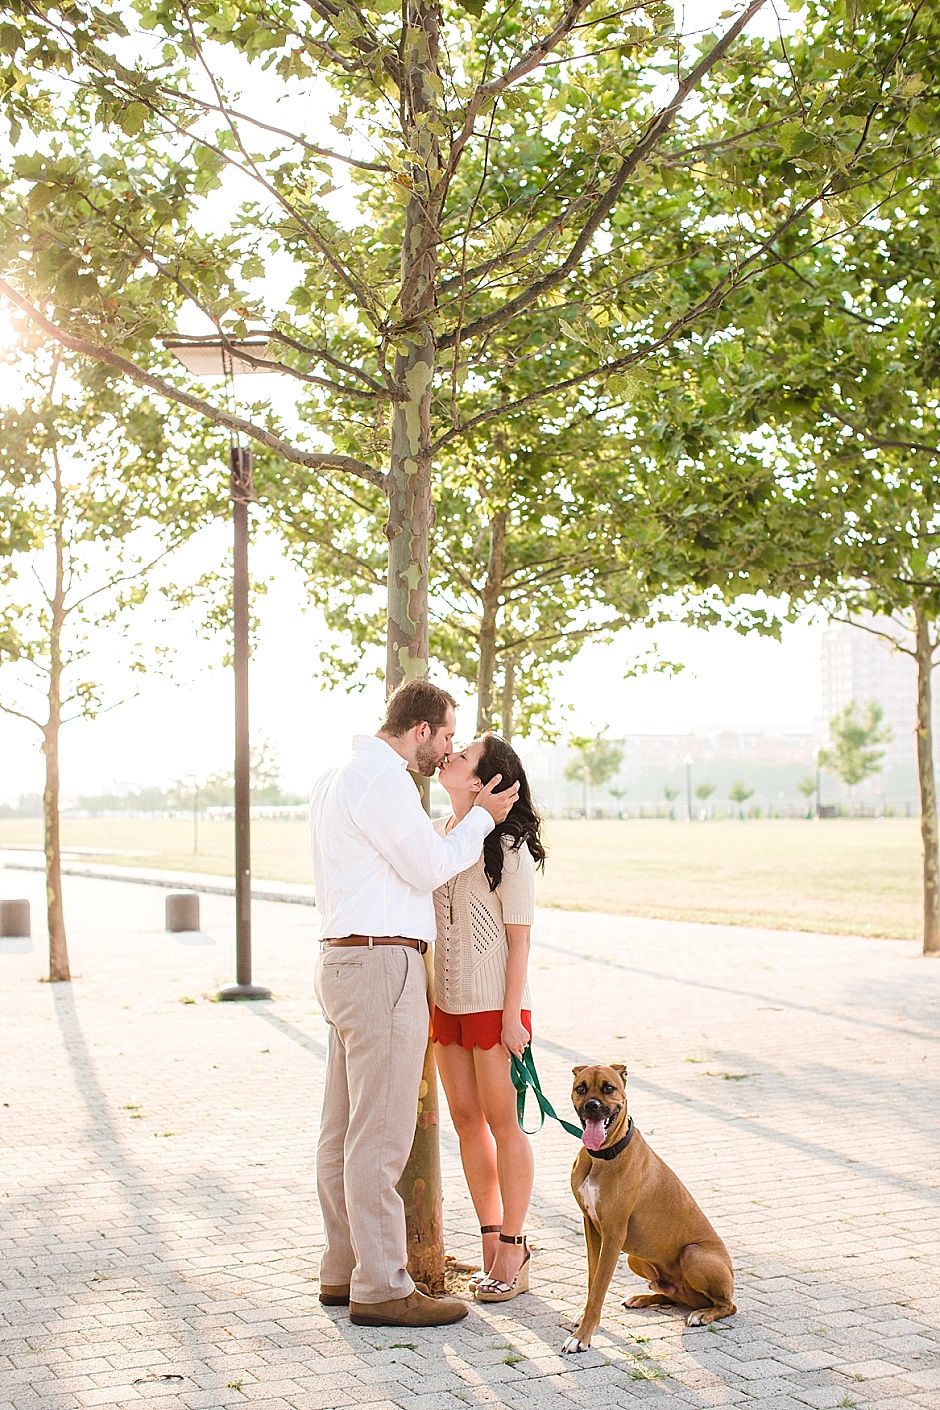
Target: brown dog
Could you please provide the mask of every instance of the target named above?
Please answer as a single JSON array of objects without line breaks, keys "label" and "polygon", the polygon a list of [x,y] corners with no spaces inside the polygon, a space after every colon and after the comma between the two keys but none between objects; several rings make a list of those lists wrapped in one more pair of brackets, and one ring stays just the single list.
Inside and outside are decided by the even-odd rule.
[{"label": "brown dog", "polygon": [[601,1317],[603,1302],[622,1250],[633,1272],[647,1280],[653,1293],[629,1297],[623,1306],[636,1307],[677,1304],[693,1309],[686,1320],[688,1326],[702,1326],[735,1313],[733,1264],[725,1246],[682,1183],[648,1145],[628,1116],[625,1085],[626,1069],[622,1064],[575,1066],[572,1099],[584,1129],[583,1146],[575,1161],[570,1184],[583,1213],[588,1261],[588,1298],[578,1329],[561,1348],[567,1353],[586,1351]]}]

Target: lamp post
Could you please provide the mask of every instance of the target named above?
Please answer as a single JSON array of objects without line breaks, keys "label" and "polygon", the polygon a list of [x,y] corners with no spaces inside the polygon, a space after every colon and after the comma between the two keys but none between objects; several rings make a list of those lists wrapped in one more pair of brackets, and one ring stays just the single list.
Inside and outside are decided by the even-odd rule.
[{"label": "lamp post", "polygon": [[692,801],[692,769],[693,759],[691,754],[686,754],[683,760],[686,771],[687,811],[689,823],[693,820]]},{"label": "lamp post", "polygon": [[[233,438],[230,450],[230,491],[233,508],[233,658],[235,693],[235,748],[234,771],[236,954],[236,983],[221,987],[218,998],[223,1001],[271,999],[271,990],[252,983],[251,925],[250,792],[249,697],[248,503],[257,498],[252,481],[252,456],[250,448],[238,445]],[[276,369],[257,365],[256,358],[262,357],[268,338],[237,341],[214,337],[178,337],[164,344],[190,372],[205,376],[224,376],[228,382],[236,374],[268,372]],[[251,362],[238,356],[241,351],[251,354]]]},{"label": "lamp post", "polygon": [[817,820],[821,817],[821,762],[822,750],[818,745],[815,750],[815,786],[816,816]]}]

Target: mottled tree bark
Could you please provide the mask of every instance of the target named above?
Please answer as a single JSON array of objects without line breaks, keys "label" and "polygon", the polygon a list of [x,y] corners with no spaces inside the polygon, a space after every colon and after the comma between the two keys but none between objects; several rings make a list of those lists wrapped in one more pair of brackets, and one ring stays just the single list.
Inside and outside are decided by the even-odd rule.
[{"label": "mottled tree bark", "polygon": [[[415,3],[408,17],[420,37],[403,58],[402,109],[404,132],[414,159],[407,172],[413,194],[407,205],[404,234],[394,376],[406,395],[393,405],[388,489],[389,499],[388,620],[386,686],[389,693],[404,680],[428,675],[428,539],[432,520],[430,411],[436,352],[430,322],[435,296],[441,168],[438,141],[425,120],[435,114],[439,41],[439,13],[435,4]],[[406,1207],[410,1274],[433,1292],[444,1291],[444,1257],[439,1140],[439,1098],[432,1046],[427,1044],[414,1143],[398,1189]],[[427,788],[421,790],[427,806]]]},{"label": "mottled tree bark", "polygon": [[512,657],[507,657],[504,667],[503,681],[501,695],[500,720],[500,733],[507,743],[511,743],[514,730],[515,680],[516,663]]},{"label": "mottled tree bark", "polygon": [[938,847],[938,820],[932,734],[932,686],[933,652],[929,621],[922,605],[919,601],[915,606],[915,651],[918,674],[917,707],[917,747],[923,855],[923,954],[940,953],[940,851]]},{"label": "mottled tree bark", "polygon": [[64,619],[63,507],[60,466],[56,455],[55,465],[55,582],[50,607],[50,653],[47,721],[43,727],[43,748],[45,767],[43,802],[47,908],[49,943],[49,980],[54,983],[71,979],[69,964],[62,897],[59,798],[59,734],[61,723],[61,692],[62,670],[61,642]]},{"label": "mottled tree bark", "polygon": [[495,511],[489,522],[490,539],[486,579],[482,594],[482,606],[477,683],[478,707],[476,729],[478,735],[493,728],[494,698],[494,679],[496,667],[496,647],[498,616],[503,587],[505,564],[506,511]]}]

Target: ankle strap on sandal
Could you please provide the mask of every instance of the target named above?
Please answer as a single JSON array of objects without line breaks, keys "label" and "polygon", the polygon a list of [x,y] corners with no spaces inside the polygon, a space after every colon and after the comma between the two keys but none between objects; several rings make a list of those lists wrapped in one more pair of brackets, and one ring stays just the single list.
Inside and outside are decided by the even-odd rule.
[{"label": "ankle strap on sandal", "polygon": [[484,1235],[496,1233],[501,1233],[502,1225],[489,1225],[487,1226],[481,1226],[480,1231],[481,1235]]},{"label": "ankle strap on sandal", "polygon": [[499,1241],[506,1244],[515,1245],[524,1245],[526,1237],[524,1234],[516,1236],[506,1235],[500,1232],[499,1237]]}]

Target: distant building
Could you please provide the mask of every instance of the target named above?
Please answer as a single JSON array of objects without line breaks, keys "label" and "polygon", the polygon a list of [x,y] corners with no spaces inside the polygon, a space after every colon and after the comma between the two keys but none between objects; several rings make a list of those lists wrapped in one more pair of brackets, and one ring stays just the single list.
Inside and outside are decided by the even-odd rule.
[{"label": "distant building", "polygon": [[[900,651],[868,627],[883,630],[904,641],[904,636],[892,621],[867,615],[857,619],[863,626],[836,621],[824,633],[822,645],[822,693],[823,715],[820,743],[827,744],[829,721],[853,701],[862,706],[874,700],[884,711],[884,722],[892,729],[893,739],[885,748],[884,766],[879,774],[854,789],[854,796],[871,800],[880,796],[895,799],[914,799],[917,795],[916,756],[916,707],[917,673],[914,658]],[[935,706],[934,719],[936,733],[940,714]],[[832,783],[842,797],[840,784]]]},{"label": "distant building", "polygon": [[[667,787],[679,793],[674,805],[681,814],[686,806],[686,757],[692,757],[692,787],[711,783],[715,789],[708,802],[709,809],[728,807],[728,792],[739,779],[754,790],[749,807],[799,802],[798,780],[813,775],[816,739],[811,732],[783,732],[755,729],[731,729],[703,734],[626,735],[619,740],[624,752],[617,778],[596,790],[591,801],[592,811],[615,813],[622,809],[635,812],[638,807],[668,807],[664,791]],[[582,799],[581,785],[564,778],[569,754],[566,744],[520,746],[538,804],[552,813],[580,812]],[[692,806],[698,811],[704,804],[696,798]]]}]

